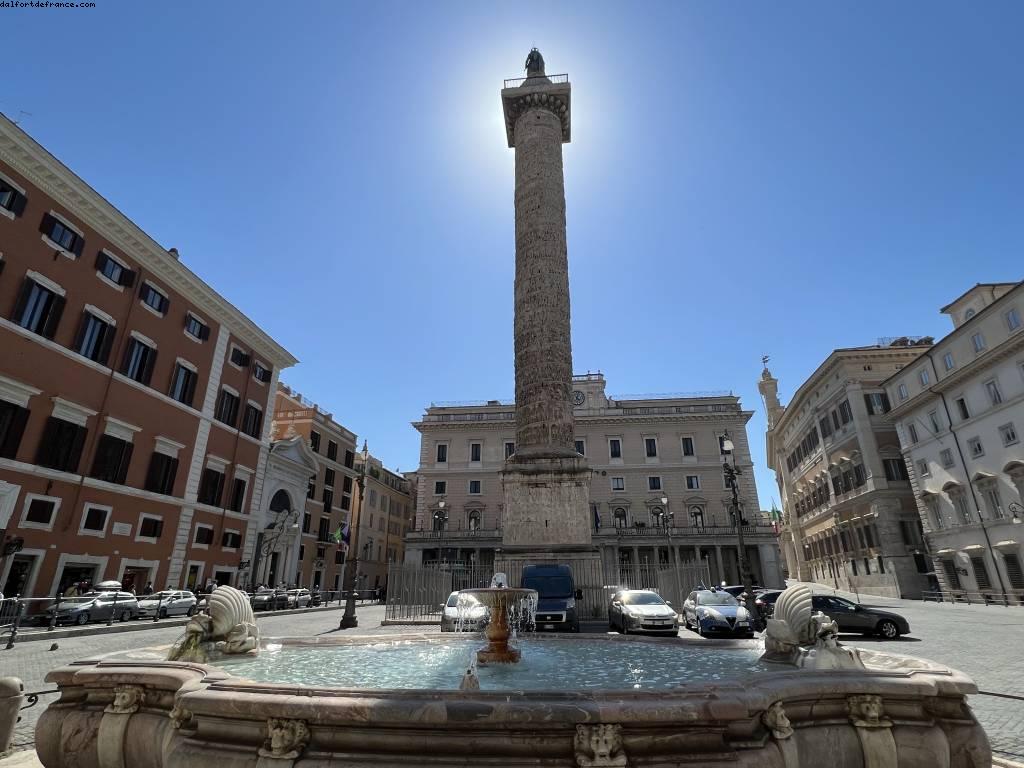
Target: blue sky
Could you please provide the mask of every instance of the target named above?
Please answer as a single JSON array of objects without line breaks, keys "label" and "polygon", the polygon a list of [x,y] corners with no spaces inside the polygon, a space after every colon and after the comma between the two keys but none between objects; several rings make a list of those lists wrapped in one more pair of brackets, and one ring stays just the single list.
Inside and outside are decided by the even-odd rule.
[{"label": "blue sky", "polygon": [[785,400],[834,347],[874,343],[879,336],[945,334],[938,308],[976,282],[1018,280],[1024,239],[1024,73],[1019,54],[1024,5],[1018,2],[786,3],[397,3],[121,2],[98,0],[96,10],[5,9],[0,17],[0,48],[7,63],[0,108],[74,170],[302,359],[284,379],[331,411],[392,468],[413,469],[418,462],[418,435],[409,425],[432,400],[482,399],[512,395],[513,155],[505,145],[498,92],[504,78],[518,77],[530,46],[541,48],[550,72],[569,72],[573,86],[573,144],[564,147],[575,370],[603,370],[612,394],[732,389],[756,414],[748,425],[764,507],[776,492],[763,455],[764,415],[756,387],[762,354],[769,354]]}]

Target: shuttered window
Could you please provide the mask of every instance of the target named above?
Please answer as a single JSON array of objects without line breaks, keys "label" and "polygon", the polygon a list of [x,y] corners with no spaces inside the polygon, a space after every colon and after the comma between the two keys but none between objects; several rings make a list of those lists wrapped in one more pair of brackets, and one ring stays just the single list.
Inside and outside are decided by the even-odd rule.
[{"label": "shuttered window", "polygon": [[11,319],[25,329],[49,339],[53,339],[65,305],[65,298],[44,287],[29,277],[24,283]]},{"label": "shuttered window", "polygon": [[0,207],[12,212],[15,216],[20,216],[24,211],[26,200],[26,196],[16,189],[9,183],[0,178]]},{"label": "shuttered window", "polygon": [[162,453],[154,452],[151,457],[144,489],[157,493],[172,495],[178,465],[177,459]]},{"label": "shuttered window", "polygon": [[1003,556],[1009,582],[1012,589],[1024,589],[1024,574],[1019,556],[1014,553],[1007,553]]},{"label": "shuttered window", "polygon": [[102,365],[106,364],[111,350],[115,335],[115,330],[113,326],[87,311],[83,313],[74,348],[79,354]]},{"label": "shuttered window", "polygon": [[971,556],[971,561],[974,572],[976,582],[980,590],[990,590],[992,587],[987,569],[983,556]]},{"label": "shuttered window", "polygon": [[127,287],[133,286],[137,274],[101,250],[97,255],[95,266],[97,271],[106,278],[115,284]]},{"label": "shuttered window", "polygon": [[27,409],[5,401],[0,401],[0,458],[16,459],[18,451],[30,411]]},{"label": "shuttered window", "polygon": [[39,230],[54,243],[66,251],[72,253],[77,257],[81,255],[84,241],[81,236],[48,212],[43,218]]},{"label": "shuttered window", "polygon": [[130,463],[133,450],[133,444],[105,433],[100,439],[95,455],[90,476],[103,481],[119,484],[124,484]]},{"label": "shuttered window", "polygon": [[35,463],[41,466],[65,472],[77,472],[87,431],[85,427],[51,416],[47,421],[38,449]]},{"label": "shuttered window", "polygon": [[148,386],[151,380],[158,350],[136,338],[132,338],[126,350],[121,372],[129,378]]},{"label": "shuttered window", "polygon": [[223,490],[225,477],[222,473],[207,467],[203,472],[201,479],[198,497],[198,502],[214,506],[220,506]]}]

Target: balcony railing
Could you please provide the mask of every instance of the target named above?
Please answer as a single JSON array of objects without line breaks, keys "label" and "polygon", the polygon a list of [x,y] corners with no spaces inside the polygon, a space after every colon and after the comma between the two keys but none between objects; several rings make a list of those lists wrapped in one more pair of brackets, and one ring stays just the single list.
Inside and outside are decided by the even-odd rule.
[{"label": "balcony railing", "polygon": [[477,539],[501,536],[501,528],[488,529],[482,528],[475,529],[417,530],[408,532],[407,539],[412,540],[432,540],[455,539]]},{"label": "balcony railing", "polygon": [[[598,537],[616,537],[626,539],[637,537],[644,537],[683,538],[735,535],[737,529],[733,526],[643,526],[603,527],[593,534]],[[776,536],[774,525],[748,525],[743,527],[744,536]]]},{"label": "balcony railing", "polygon": [[504,80],[504,88],[510,88],[517,87],[529,79],[536,79],[545,78],[552,84],[559,84],[568,83],[568,73],[547,75],[535,75],[530,78],[526,77],[520,78],[508,79]]}]

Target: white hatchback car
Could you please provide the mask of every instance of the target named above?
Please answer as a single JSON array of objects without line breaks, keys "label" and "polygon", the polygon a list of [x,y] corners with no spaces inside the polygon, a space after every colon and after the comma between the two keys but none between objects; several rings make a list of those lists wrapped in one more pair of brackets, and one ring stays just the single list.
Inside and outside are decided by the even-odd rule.
[{"label": "white hatchback car", "polygon": [[287,603],[288,608],[303,608],[308,606],[312,599],[311,591],[304,588],[288,590]]},{"label": "white hatchback car", "polygon": [[[442,632],[469,631],[480,631],[485,628],[489,620],[489,613],[488,608],[471,595],[453,591],[443,606],[440,628]],[[461,625],[459,619],[461,614],[462,620]]]},{"label": "white hatchback car", "polygon": [[163,591],[138,597],[139,616],[152,616],[156,614],[161,618],[173,616],[191,616],[196,612],[197,598],[191,591],[181,590],[177,591]]}]

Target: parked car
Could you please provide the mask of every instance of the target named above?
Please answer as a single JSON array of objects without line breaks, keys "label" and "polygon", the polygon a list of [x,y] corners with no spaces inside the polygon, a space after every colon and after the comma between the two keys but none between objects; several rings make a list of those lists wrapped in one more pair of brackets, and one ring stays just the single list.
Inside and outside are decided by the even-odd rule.
[{"label": "parked car", "polygon": [[47,621],[55,614],[56,624],[69,623],[83,625],[93,621],[107,621],[112,615],[115,620],[124,621],[138,617],[139,611],[138,603],[134,595],[126,592],[92,592],[82,596],[62,598],[58,604],[48,609],[46,616]]},{"label": "parked car", "polygon": [[139,615],[150,617],[157,613],[161,619],[172,616],[190,616],[197,612],[197,605],[198,601],[195,595],[190,591],[178,590],[180,591],[162,591],[138,598]]},{"label": "parked car", "polygon": [[538,591],[538,602],[535,617],[535,629],[575,632],[580,631],[576,602],[582,599],[582,591],[575,589],[573,574],[569,565],[563,564],[525,565],[521,572],[520,587]]},{"label": "parked car", "polygon": [[708,635],[741,635],[749,638],[753,637],[754,629],[750,615],[744,607],[740,605],[737,599],[727,592],[716,589],[710,590],[697,590],[690,593],[682,607],[684,623],[687,629],[695,629],[702,637]]},{"label": "parked car", "polygon": [[443,606],[441,622],[441,632],[454,632],[460,629],[459,618],[461,614],[463,620],[461,626],[462,631],[480,631],[485,628],[489,620],[489,612],[486,606],[481,603],[471,595],[453,591]]},{"label": "parked car", "polygon": [[287,595],[287,608],[302,608],[306,607],[310,604],[312,597],[310,590],[302,587],[297,589],[288,590]]},{"label": "parked car", "polygon": [[287,591],[282,589],[278,590],[265,588],[257,591],[253,597],[252,603],[254,611],[263,610],[274,610],[286,608],[288,607],[289,596]]},{"label": "parked car", "polygon": [[755,599],[755,605],[758,609],[759,614],[761,619],[765,621],[773,615],[775,604],[780,596],[784,594],[784,590],[765,590],[756,594]]},{"label": "parked car", "polygon": [[309,607],[317,607],[321,605],[323,601],[323,596],[319,590],[313,590],[310,594],[310,598]]},{"label": "parked car", "polygon": [[895,640],[901,635],[910,633],[909,621],[898,614],[873,607],[861,605],[837,596],[827,595],[812,595],[812,609],[824,613],[837,623],[840,632],[870,635],[876,634],[886,639]]},{"label": "parked car", "polygon": [[611,597],[608,612],[609,629],[617,630],[623,634],[646,632],[677,635],[679,627],[676,611],[658,593],[648,590],[620,590]]}]

